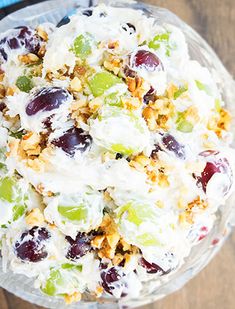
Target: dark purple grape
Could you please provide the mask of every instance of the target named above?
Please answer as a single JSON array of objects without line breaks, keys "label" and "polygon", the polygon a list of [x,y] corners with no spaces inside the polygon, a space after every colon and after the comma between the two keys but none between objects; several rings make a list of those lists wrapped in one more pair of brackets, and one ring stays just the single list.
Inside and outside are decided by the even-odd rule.
[{"label": "dark purple grape", "polygon": [[38,112],[45,111],[50,111],[59,108],[61,104],[63,104],[67,102],[71,97],[70,93],[65,89],[58,87],[46,87],[48,88],[43,88],[39,90],[39,91],[35,93],[33,98],[28,104],[26,107],[26,111],[27,115],[31,116],[37,114]]},{"label": "dark purple grape", "polygon": [[0,112],[2,112],[6,107],[5,103],[1,102],[0,105]]},{"label": "dark purple grape", "polygon": [[144,95],[143,100],[145,104],[149,104],[149,102],[155,102],[155,101],[157,98],[157,96],[154,88],[151,86],[150,90]]},{"label": "dark purple grape", "polygon": [[128,66],[126,65],[123,70],[125,77],[135,78],[137,77],[137,73]]},{"label": "dark purple grape", "polygon": [[36,226],[26,231],[21,235],[20,239],[16,242],[14,247],[17,257],[24,261],[34,262],[38,262],[46,258],[48,255],[47,251],[45,249],[45,243],[51,236],[50,232],[45,228],[43,227],[38,227]]},{"label": "dark purple grape", "polygon": [[58,138],[52,141],[52,144],[62,149],[68,154],[72,156],[74,155],[76,150],[78,150],[82,152],[86,151],[90,146],[92,142],[92,139],[90,135],[85,133],[81,128],[73,128],[69,130],[65,133],[65,134]]},{"label": "dark purple grape", "polygon": [[66,236],[66,240],[69,242],[70,246],[67,253],[66,258],[71,260],[75,260],[78,259],[83,256],[90,251],[91,251],[92,247],[91,246],[91,241],[92,237],[91,236],[84,233],[80,233],[80,231],[77,235],[75,240],[70,237],[71,236]]},{"label": "dark purple grape", "polygon": [[120,281],[125,275],[123,272],[114,267],[109,268],[108,269],[106,264],[101,264],[100,267],[102,269],[101,272],[101,277],[102,283],[101,281],[102,286],[106,292],[112,295],[113,295],[113,290],[116,288],[120,289],[121,295],[119,296],[124,297],[128,295],[123,291],[127,289],[127,284],[124,280]]},{"label": "dark purple grape", "polygon": [[150,157],[154,159],[155,161],[158,157],[158,152],[161,151],[162,151],[162,150],[159,144],[155,144],[154,147],[155,147],[152,151]]},{"label": "dark purple grape", "polygon": [[185,153],[184,149],[185,147],[176,140],[173,136],[169,134],[165,134],[162,138],[162,142],[166,149],[174,153],[176,156],[177,157],[181,159],[185,159]]},{"label": "dark purple grape", "polygon": [[102,285],[105,291],[108,293],[112,294],[112,290],[114,289],[113,283],[119,281],[119,280],[121,277],[118,273],[115,267],[112,267],[107,270],[103,270],[101,273]]},{"label": "dark purple grape", "polygon": [[41,40],[36,34],[35,30],[25,26],[20,26],[8,31],[7,36],[0,40],[0,53],[2,57],[6,62],[8,58],[8,53],[7,55],[8,50],[16,50],[20,48],[24,48],[26,52],[34,53],[37,54],[41,46],[42,41]]},{"label": "dark purple grape", "polygon": [[141,258],[140,261],[140,265],[144,268],[145,268],[147,273],[151,274],[158,273],[162,275],[164,275],[170,272],[168,271],[164,271],[161,267],[154,263],[150,263],[143,258]]},{"label": "dark purple grape", "polygon": [[49,130],[53,129],[52,128],[52,123],[53,117],[55,115],[53,115],[49,117],[48,117],[43,121],[44,127],[45,128]]},{"label": "dark purple grape", "polygon": [[199,155],[208,158],[208,160],[205,167],[203,171],[199,177],[195,177],[197,178],[197,184],[202,186],[203,191],[206,193],[207,185],[208,183],[214,175],[214,174],[219,173],[226,174],[228,178],[228,182],[226,182],[223,186],[223,194],[226,195],[229,191],[231,189],[233,176],[232,170],[227,159],[219,157],[219,153],[220,152],[208,150],[210,151],[204,151]]},{"label": "dark purple grape", "polygon": [[140,50],[134,55],[133,60],[131,66],[133,67],[146,69],[148,71],[164,70],[163,65],[160,59],[153,53],[149,51],[145,50]]}]

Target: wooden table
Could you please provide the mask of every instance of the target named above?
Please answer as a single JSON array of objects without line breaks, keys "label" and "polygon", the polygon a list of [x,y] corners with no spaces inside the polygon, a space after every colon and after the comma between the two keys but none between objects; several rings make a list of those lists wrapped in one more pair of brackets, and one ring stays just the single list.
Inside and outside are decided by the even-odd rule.
[{"label": "wooden table", "polygon": [[[188,283],[183,289],[168,297],[153,304],[142,307],[141,309],[223,309],[231,309],[235,308],[235,234],[234,232],[221,251],[207,267],[195,278]],[[168,8],[178,15],[197,30],[209,43],[216,51],[225,65],[234,76],[235,73],[235,63],[234,59],[235,55],[234,31],[235,27],[235,0],[145,0],[147,2]],[[30,304],[1,289],[0,292],[0,309],[39,309],[40,307]]]}]

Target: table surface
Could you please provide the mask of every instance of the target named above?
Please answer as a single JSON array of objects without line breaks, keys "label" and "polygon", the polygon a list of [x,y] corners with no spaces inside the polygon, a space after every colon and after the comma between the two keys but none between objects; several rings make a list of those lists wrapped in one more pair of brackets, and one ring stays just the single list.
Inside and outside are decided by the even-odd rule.
[{"label": "table surface", "polygon": [[[201,308],[206,309],[231,309],[235,308],[235,246],[235,233],[233,233],[220,252],[206,268],[195,278],[190,281],[184,288],[168,297],[153,304],[142,307],[140,309],[197,309]],[[222,61],[229,70],[231,74],[235,75],[235,63],[234,59],[235,51],[234,35],[235,23],[235,0],[144,0],[147,2],[168,8],[175,13],[200,33],[209,43],[215,50],[220,57]],[[27,303],[0,288],[0,309],[40,309],[40,307]],[[33,0],[27,2],[38,2]]]}]

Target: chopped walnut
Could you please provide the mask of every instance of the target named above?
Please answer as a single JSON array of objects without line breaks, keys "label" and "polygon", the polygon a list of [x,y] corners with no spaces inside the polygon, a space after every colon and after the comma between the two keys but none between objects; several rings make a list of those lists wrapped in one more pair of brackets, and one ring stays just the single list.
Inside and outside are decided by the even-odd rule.
[{"label": "chopped walnut", "polygon": [[103,104],[103,100],[101,98],[97,97],[98,98],[95,98],[88,103],[90,110],[94,113],[99,109],[101,108]]},{"label": "chopped walnut", "polygon": [[115,42],[111,42],[108,44],[108,48],[111,49],[115,49],[119,47],[119,42],[117,41],[113,41]]},{"label": "chopped walnut", "polygon": [[127,80],[126,80],[128,87],[129,91],[133,94],[131,95],[140,99],[142,99],[144,96],[149,90],[149,85],[148,83],[144,81],[144,79],[138,76],[134,77],[127,77]]},{"label": "chopped walnut", "polygon": [[208,122],[207,127],[209,130],[213,130],[217,135],[217,136],[221,138],[222,136],[223,131],[228,131],[230,128],[232,118],[230,114],[227,110],[223,109],[218,113],[220,114],[215,114],[211,117],[210,118]]},{"label": "chopped walnut", "polygon": [[129,97],[131,98],[122,98],[122,103],[125,109],[130,110],[130,111],[138,109],[142,105],[141,101],[137,98]]},{"label": "chopped walnut", "polygon": [[35,149],[37,148],[40,142],[40,135],[34,132],[31,132],[23,136],[21,143],[21,147],[26,151],[30,150]]},{"label": "chopped walnut", "polygon": [[2,82],[5,76],[5,74],[0,68],[0,82]]},{"label": "chopped walnut", "polygon": [[82,294],[79,292],[74,292],[74,293],[70,295],[66,294],[64,297],[65,303],[68,305],[72,303],[80,301],[82,297]]},{"label": "chopped walnut", "polygon": [[70,87],[71,91],[75,91],[77,92],[81,91],[82,87],[82,86],[81,82],[79,78],[75,76],[71,81],[70,83]]},{"label": "chopped walnut", "polygon": [[39,57],[36,55],[32,53],[28,53],[30,54],[20,55],[18,57],[20,62],[25,63],[23,64],[28,64],[37,63],[39,61]]},{"label": "chopped walnut", "polygon": [[208,207],[208,203],[204,200],[203,200],[198,196],[196,199],[191,202],[187,204],[185,211],[179,214],[179,222],[182,224],[193,224],[194,222],[194,217],[193,219],[194,213],[193,214],[194,208],[195,208],[199,210],[204,210]]},{"label": "chopped walnut", "polygon": [[174,115],[175,109],[174,105],[172,103],[169,99],[163,97],[158,99],[154,102],[150,102],[147,107],[143,110],[143,116],[146,121],[149,128],[152,131],[156,130],[157,128],[161,128],[165,130],[169,129],[170,125],[169,126],[169,121],[172,117]]},{"label": "chopped walnut", "polygon": [[46,44],[42,44],[38,52],[38,56],[42,58],[43,58],[46,52]]},{"label": "chopped walnut", "polygon": [[0,99],[3,99],[4,98],[6,94],[6,90],[4,86],[5,85],[0,84]]},{"label": "chopped walnut", "polygon": [[6,90],[6,96],[13,96],[16,92],[17,91],[16,87],[8,87]]},{"label": "chopped walnut", "polygon": [[44,223],[44,216],[39,208],[36,208],[32,209],[30,213],[26,216],[25,221],[26,219],[26,224],[34,226],[39,226]]},{"label": "chopped walnut", "polygon": [[40,26],[38,26],[36,30],[39,37],[43,39],[44,41],[48,41],[48,35],[44,29]]}]

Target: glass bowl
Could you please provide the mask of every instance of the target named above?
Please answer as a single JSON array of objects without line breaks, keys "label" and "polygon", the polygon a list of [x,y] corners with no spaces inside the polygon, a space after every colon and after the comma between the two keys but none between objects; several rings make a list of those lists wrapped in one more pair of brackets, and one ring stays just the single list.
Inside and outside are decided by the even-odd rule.
[{"label": "glass bowl", "polygon": [[[87,7],[102,2],[119,7],[128,7],[143,10],[146,15],[154,17],[159,24],[166,23],[170,23],[179,27],[185,35],[188,44],[191,57],[199,62],[210,70],[220,89],[224,100],[233,116],[235,116],[235,92],[234,94],[235,85],[234,81],[214,52],[204,40],[189,26],[171,12],[166,9],[153,6],[129,0],[121,0],[117,1],[113,0],[94,1],[84,0],[52,0],[27,7],[12,14],[0,21],[0,26],[1,32],[17,26],[24,25],[36,26],[40,23],[49,22],[56,24],[75,7]],[[122,299],[118,301],[112,298],[102,298],[97,301],[88,298],[81,302],[69,305],[70,309],[120,308],[129,307],[135,307],[149,303],[161,298],[175,291],[180,288],[206,266],[221,247],[231,230],[235,222],[234,217],[235,193],[229,199],[225,206],[221,207],[216,214],[217,218],[213,228],[209,235],[196,246],[192,250],[182,267],[178,270],[157,280],[151,280],[144,284],[143,290],[141,296],[137,299]],[[38,290],[33,287],[33,280],[25,276],[14,274],[11,272],[3,273],[0,266],[0,286],[12,293],[30,302],[49,308],[54,308],[61,309],[65,307],[63,299],[54,298],[45,296]]]}]

